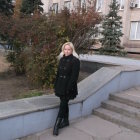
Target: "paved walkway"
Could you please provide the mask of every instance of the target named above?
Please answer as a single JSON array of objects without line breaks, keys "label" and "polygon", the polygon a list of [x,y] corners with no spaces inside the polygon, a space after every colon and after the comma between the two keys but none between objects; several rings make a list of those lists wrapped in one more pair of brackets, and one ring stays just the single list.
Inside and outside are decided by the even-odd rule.
[{"label": "paved walkway", "polygon": [[86,117],[74,120],[71,122],[69,127],[66,127],[62,129],[60,129],[59,134],[58,136],[53,136],[52,133],[53,129],[52,128],[42,132],[36,134],[23,139],[21,140],[139,140],[140,138],[140,134],[138,133],[136,133],[131,130],[125,128],[116,124],[110,122],[100,118],[94,115],[91,115]]},{"label": "paved walkway", "polygon": [[140,60],[133,59],[124,57],[111,56],[103,55],[97,55],[93,54],[91,55],[83,54],[85,55],[81,54],[80,56],[80,60],[84,60],[89,61],[103,63],[111,64],[120,65],[132,66],[136,66],[140,67]]}]

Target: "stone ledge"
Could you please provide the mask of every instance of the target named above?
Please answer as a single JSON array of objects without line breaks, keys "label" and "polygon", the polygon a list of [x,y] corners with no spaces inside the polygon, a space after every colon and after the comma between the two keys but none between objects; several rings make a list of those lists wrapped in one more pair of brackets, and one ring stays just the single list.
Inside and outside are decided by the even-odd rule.
[{"label": "stone ledge", "polygon": [[89,54],[80,54],[80,60],[86,61],[95,62],[103,63],[113,65],[119,65],[123,66],[121,65],[128,66],[135,66],[140,67],[140,61],[135,59],[132,59],[124,57],[113,56],[105,55],[99,55],[91,54],[93,55]]},{"label": "stone ledge", "polygon": [[[23,99],[14,100],[2,102],[0,102],[0,120],[21,115],[27,114],[35,112],[47,110],[55,108],[59,106],[59,102],[60,102],[58,97],[54,97],[56,96],[53,94],[51,95],[44,95],[42,96]],[[72,101],[71,100],[69,104],[72,104],[77,103],[81,101],[81,99],[77,97],[78,98]]]},{"label": "stone ledge", "polygon": [[[59,98],[53,94],[51,95],[47,95],[35,97],[22,99],[6,101],[7,102],[0,102],[0,119],[5,119],[10,117],[14,117],[14,116],[26,114],[34,112],[41,111],[58,107],[59,105]],[[69,104],[73,104],[78,103],[83,101],[90,96],[91,96],[91,94],[95,92],[102,87],[105,83],[109,82],[112,78],[120,73],[120,70],[116,69],[105,68],[101,68],[100,70],[92,74],[84,80],[83,80],[79,83],[78,84],[78,89],[79,93],[76,99],[75,100],[71,100]],[[87,86],[88,81],[91,81],[93,85],[92,89],[89,88],[87,89],[88,84]],[[102,76],[104,76],[104,78],[99,76],[106,71],[106,74]],[[98,82],[94,79],[97,79],[98,76]],[[90,92],[91,90],[92,92],[92,93]],[[86,93],[88,94],[85,94]]]},{"label": "stone ledge", "polygon": [[[0,102],[0,119],[5,119],[7,118],[30,113],[35,112],[41,111],[58,107],[59,105],[59,98],[53,94],[51,95],[46,95],[35,97],[22,99],[6,101],[7,102]],[[136,71],[140,70],[139,68],[138,68],[120,66],[118,67],[112,67],[108,68],[104,67],[99,70],[80,82],[79,84],[78,82],[78,89],[79,93],[76,99],[70,101],[69,104],[74,104],[82,102],[95,93],[102,87],[110,81],[115,77],[122,72],[129,71]],[[90,84],[89,82],[90,80]]]}]

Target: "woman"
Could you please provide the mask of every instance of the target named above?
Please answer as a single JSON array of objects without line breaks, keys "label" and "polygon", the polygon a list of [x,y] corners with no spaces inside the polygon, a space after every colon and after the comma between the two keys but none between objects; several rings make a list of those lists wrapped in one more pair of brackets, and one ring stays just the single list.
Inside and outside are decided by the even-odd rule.
[{"label": "woman", "polygon": [[55,95],[59,97],[60,99],[60,105],[58,114],[56,120],[53,132],[53,135],[58,135],[59,128],[62,128],[69,125],[69,111],[68,102],[76,97],[78,93],[77,86],[77,82],[79,74],[80,67],[80,63],[78,55],[75,51],[73,44],[70,42],[66,42],[62,47],[62,51],[58,57],[60,61],[59,62],[56,78],[54,85],[54,89]]}]

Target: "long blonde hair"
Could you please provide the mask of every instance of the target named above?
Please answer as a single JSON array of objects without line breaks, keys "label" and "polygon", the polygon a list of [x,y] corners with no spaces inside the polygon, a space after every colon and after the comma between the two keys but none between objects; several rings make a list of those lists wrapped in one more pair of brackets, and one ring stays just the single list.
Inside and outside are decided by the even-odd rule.
[{"label": "long blonde hair", "polygon": [[60,58],[63,57],[64,53],[64,47],[67,45],[69,45],[73,51],[72,52],[73,56],[74,56],[79,59],[79,57],[75,50],[74,46],[72,42],[68,42],[64,43],[61,49],[62,51],[58,56],[58,60],[62,59]]}]

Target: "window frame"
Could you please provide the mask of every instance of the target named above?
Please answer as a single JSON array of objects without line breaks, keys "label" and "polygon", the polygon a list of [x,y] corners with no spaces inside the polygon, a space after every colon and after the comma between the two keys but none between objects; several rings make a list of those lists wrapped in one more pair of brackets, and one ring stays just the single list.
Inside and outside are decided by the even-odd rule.
[{"label": "window frame", "polygon": [[[98,12],[102,12],[103,4],[104,0],[96,0],[96,11]],[[99,8],[99,1],[101,1],[101,6],[100,10],[98,10]]]},{"label": "window frame", "polygon": [[[68,1],[64,1],[64,8],[68,8],[66,9],[71,10],[71,0],[66,0]],[[66,6],[66,3],[69,3],[69,7]]]},{"label": "window frame", "polygon": [[[119,10],[121,10],[119,11],[124,10],[125,4],[125,0],[115,0],[117,1],[119,5]],[[124,6],[123,7],[123,8],[120,7]]]},{"label": "window frame", "polygon": [[[58,3],[53,3],[52,5],[52,9],[56,15],[57,12],[58,14]],[[56,7],[55,7],[57,4],[57,10],[55,9]]]},{"label": "window frame", "polygon": [[132,7],[135,8],[140,8],[140,0],[131,0],[131,2],[138,5],[137,7]]},{"label": "window frame", "polygon": [[138,0],[138,4],[137,2],[138,6],[138,7],[135,8],[140,8],[140,0]]},{"label": "window frame", "polygon": [[79,0],[80,2],[80,7],[82,8],[86,8],[86,0]]},{"label": "window frame", "polygon": [[[124,10],[124,8],[125,0],[119,0],[120,3],[119,10]],[[120,7],[124,6],[123,7],[123,8]]]},{"label": "window frame", "polygon": [[[131,21],[130,23],[130,27],[129,40],[133,40],[131,41],[136,40],[140,40],[140,36],[139,38],[137,38],[138,26],[139,25],[140,27],[139,23],[140,25],[140,21]],[[135,32],[134,37],[135,38],[131,38],[131,34],[132,22],[136,22],[136,24],[135,31],[133,32]]]}]

